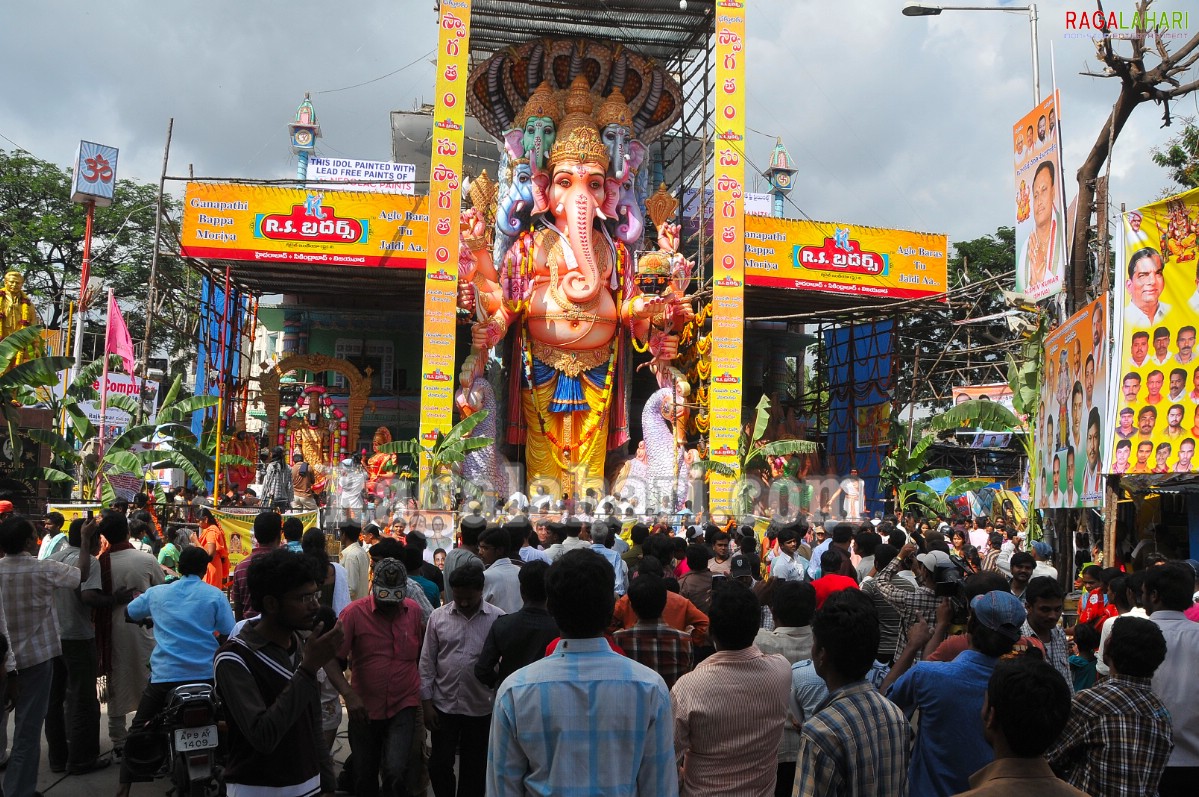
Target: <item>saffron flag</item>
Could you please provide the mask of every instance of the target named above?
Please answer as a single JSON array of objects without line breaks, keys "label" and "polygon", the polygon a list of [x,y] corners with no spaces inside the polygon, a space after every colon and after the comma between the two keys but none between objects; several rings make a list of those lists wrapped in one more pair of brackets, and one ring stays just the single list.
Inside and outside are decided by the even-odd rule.
[{"label": "saffron flag", "polygon": [[105,345],[105,355],[114,354],[121,358],[124,369],[128,374],[132,374],[134,369],[134,350],[129,331],[111,288],[109,292],[108,317]]}]

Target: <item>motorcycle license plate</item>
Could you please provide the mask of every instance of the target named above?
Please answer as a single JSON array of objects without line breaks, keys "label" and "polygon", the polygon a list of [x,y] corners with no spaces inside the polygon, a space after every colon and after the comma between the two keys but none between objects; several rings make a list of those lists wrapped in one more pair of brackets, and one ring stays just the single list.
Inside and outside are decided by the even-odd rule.
[{"label": "motorcycle license plate", "polygon": [[185,752],[214,748],[218,747],[218,729],[215,725],[187,728],[179,728],[174,730],[174,741],[176,751]]}]

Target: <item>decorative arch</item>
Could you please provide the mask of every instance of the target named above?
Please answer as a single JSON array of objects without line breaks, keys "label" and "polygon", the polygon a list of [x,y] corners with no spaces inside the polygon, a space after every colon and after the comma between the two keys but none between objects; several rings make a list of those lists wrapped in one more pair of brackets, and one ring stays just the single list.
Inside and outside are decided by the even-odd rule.
[{"label": "decorative arch", "polygon": [[332,371],[345,377],[349,385],[348,420],[348,451],[356,450],[362,415],[369,398],[371,385],[371,369],[361,372],[349,362],[338,358],[320,354],[293,355],[264,370],[258,378],[266,415],[266,429],[272,433],[277,429],[281,408],[280,381],[283,376],[294,371],[309,371],[315,373]]}]

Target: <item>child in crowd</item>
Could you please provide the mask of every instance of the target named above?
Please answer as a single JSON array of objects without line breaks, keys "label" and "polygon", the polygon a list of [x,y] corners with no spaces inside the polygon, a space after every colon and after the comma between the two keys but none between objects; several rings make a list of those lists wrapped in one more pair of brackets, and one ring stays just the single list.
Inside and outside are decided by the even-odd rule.
[{"label": "child in crowd", "polygon": [[1096,652],[1099,645],[1100,635],[1099,631],[1090,623],[1079,623],[1074,630],[1074,643],[1076,650],[1075,654],[1070,656],[1068,661],[1073,677],[1073,690],[1077,692],[1093,687],[1097,681],[1097,659]]}]

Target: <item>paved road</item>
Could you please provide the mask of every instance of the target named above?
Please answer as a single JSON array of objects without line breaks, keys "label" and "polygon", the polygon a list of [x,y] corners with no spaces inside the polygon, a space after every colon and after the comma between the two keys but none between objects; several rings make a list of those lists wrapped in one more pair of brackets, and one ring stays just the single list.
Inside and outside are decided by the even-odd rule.
[{"label": "paved road", "polygon": [[[41,761],[37,789],[46,797],[107,797],[117,791],[119,766],[114,764],[105,769],[79,776],[51,773],[46,755],[46,746],[43,736]],[[164,794],[171,788],[169,780],[160,779],[151,784],[134,784],[131,797],[147,797]],[[343,721],[334,750],[334,757],[340,768],[349,752],[348,743],[346,739],[347,720],[343,712]],[[100,749],[104,757],[108,757],[112,746],[107,734],[107,709],[103,704],[100,724]],[[8,719],[8,737],[11,742],[12,720],[11,715]]]}]

